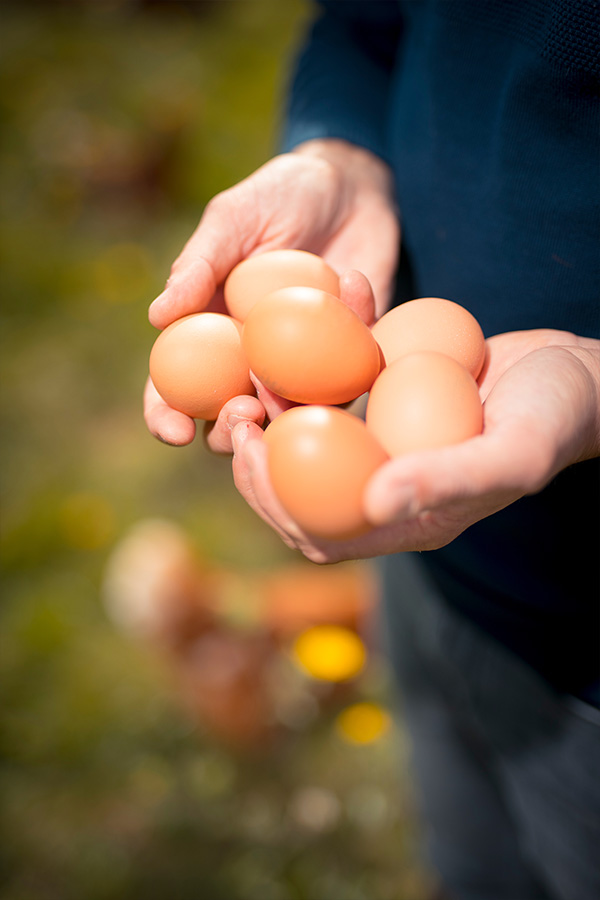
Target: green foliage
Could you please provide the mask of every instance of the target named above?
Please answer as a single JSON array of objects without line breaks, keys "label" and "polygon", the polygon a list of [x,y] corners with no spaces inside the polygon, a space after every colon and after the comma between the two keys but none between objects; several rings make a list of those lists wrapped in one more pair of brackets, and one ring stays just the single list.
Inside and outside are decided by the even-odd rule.
[{"label": "green foliage", "polygon": [[[2,900],[128,900],[170,897],[221,900],[420,900],[425,882],[416,861],[409,792],[398,780],[398,747],[393,739],[365,749],[343,746],[326,717],[272,755],[245,758],[219,745],[181,713],[161,658],[118,633],[102,609],[101,584],[107,558],[130,526],[145,517],[169,517],[183,524],[209,563],[243,572],[286,563],[291,555],[243,504],[233,488],[228,460],[210,457],[200,442],[175,451],[151,439],[141,418],[141,394],[154,333],[146,318],[147,303],[160,291],[173,260],[211,196],[247,174],[276,151],[278,107],[292,49],[309,12],[302,0],[229,0],[202,2],[81,2],[3,4],[0,13],[0,239],[2,272],[0,374],[2,389],[2,646],[0,673],[2,714],[0,792],[4,800]],[[332,813],[312,828],[298,811],[312,806]]]}]

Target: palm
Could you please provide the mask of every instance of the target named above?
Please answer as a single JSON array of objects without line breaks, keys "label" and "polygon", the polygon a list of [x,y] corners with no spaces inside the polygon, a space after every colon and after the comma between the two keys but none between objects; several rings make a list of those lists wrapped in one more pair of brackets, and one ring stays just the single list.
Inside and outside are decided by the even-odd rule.
[{"label": "palm", "polygon": [[353,542],[314,542],[295,527],[278,504],[268,484],[265,455],[258,439],[247,444],[254,475],[248,479],[243,463],[236,462],[236,477],[249,502],[276,527],[283,538],[316,562],[332,562],[347,558],[367,557],[402,551],[435,549],[450,542],[470,525],[509,504],[525,494],[539,490],[562,468],[597,451],[598,397],[589,374],[598,364],[598,344],[558,331],[540,330],[499,335],[488,340],[488,358],[481,382],[485,419],[483,434],[459,445],[407,455],[381,466],[366,489],[365,502],[369,517],[378,528]]}]

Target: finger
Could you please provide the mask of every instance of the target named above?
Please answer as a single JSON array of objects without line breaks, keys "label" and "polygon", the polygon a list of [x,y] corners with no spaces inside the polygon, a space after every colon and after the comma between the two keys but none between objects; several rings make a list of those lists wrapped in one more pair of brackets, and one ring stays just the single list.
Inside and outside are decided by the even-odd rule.
[{"label": "finger", "polygon": [[287,546],[296,549],[303,535],[280,503],[274,492],[269,479],[267,463],[267,451],[262,438],[262,432],[255,423],[244,422],[235,426],[232,432],[232,442],[234,450],[232,469],[236,488],[249,505],[281,538]]},{"label": "finger", "polygon": [[243,421],[255,424],[260,427],[265,419],[265,408],[257,398],[249,395],[241,395],[230,400],[222,408],[216,421],[206,423],[204,429],[204,439],[209,449],[213,452],[219,454],[233,454],[232,437],[232,432],[236,425]]},{"label": "finger", "polygon": [[192,259],[189,254],[185,266],[174,272],[167,282],[165,289],[150,305],[148,316],[152,325],[159,329],[163,329],[177,319],[187,315],[205,310],[217,290],[217,273],[211,260],[202,255],[201,241],[198,240],[198,252]]},{"label": "finger", "polygon": [[[525,371],[536,363],[523,360],[506,373],[491,392],[484,406],[484,428],[482,434],[460,444],[411,454],[392,460],[375,473],[364,492],[368,519],[378,525],[409,519],[423,512],[447,507],[475,521],[485,515],[492,514],[525,494],[539,491],[561,467],[557,447],[557,435],[571,430],[559,425],[554,435],[552,421],[567,423],[565,413],[552,408],[563,404],[557,397],[559,390],[550,390],[545,394],[541,383]],[[542,364],[542,371],[546,372],[551,368]]]},{"label": "finger", "polygon": [[251,370],[250,373],[250,378],[255,387],[257,396],[261,402],[266,412],[266,415],[269,421],[273,421],[279,414],[297,405],[296,403],[280,396],[276,394],[272,391],[257,378]]},{"label": "finger", "polygon": [[340,299],[347,305],[354,310],[367,325],[372,325],[375,320],[375,302],[372,287],[366,276],[357,270],[350,270],[342,274],[339,281],[340,291]]},{"label": "finger", "polygon": [[351,540],[329,540],[316,538],[303,531],[289,515],[278,500],[270,481],[268,470],[267,450],[260,431],[248,422],[235,427],[232,434],[235,451],[233,463],[234,481],[240,493],[260,518],[276,532],[287,546],[302,553],[307,559],[317,564],[330,564],[350,559],[367,558],[395,551],[400,544],[399,536],[390,529],[381,529]]},{"label": "finger", "polygon": [[364,499],[367,519],[376,527],[414,519],[425,511],[431,511],[451,502],[455,503],[480,496],[484,494],[488,503],[490,488],[490,470],[494,465],[488,458],[484,467],[481,462],[478,437],[456,447],[425,451],[404,456],[390,461],[379,468],[372,477],[366,487]]},{"label": "finger", "polygon": [[551,329],[531,329],[515,332],[504,333],[491,336],[486,341],[486,357],[484,365],[477,380],[480,388],[480,392],[483,400],[487,397],[494,386],[504,374],[527,355],[534,351],[550,347],[567,346],[574,342],[574,335],[568,332]]},{"label": "finger", "polygon": [[162,442],[176,446],[182,446],[191,443],[195,437],[196,427],[195,421],[183,413],[169,407],[158,393],[151,379],[147,378],[144,394],[144,416],[149,431]]},{"label": "finger", "polygon": [[302,530],[281,504],[272,486],[268,470],[267,449],[260,433],[254,426],[238,425],[233,432],[233,443],[236,450],[233,463],[234,479],[238,490],[254,510],[281,538],[287,546],[302,553],[307,559],[317,564],[330,564],[345,560],[378,555],[381,543],[369,536],[348,541],[327,540],[314,537]]},{"label": "finger", "polygon": [[248,254],[253,246],[253,236],[259,232],[256,226],[256,204],[247,203],[247,190],[242,183],[216,196],[207,206],[198,226],[175,261],[164,291],[154,300],[149,309],[149,319],[154,326],[161,329],[180,317],[206,309],[232,268]]}]

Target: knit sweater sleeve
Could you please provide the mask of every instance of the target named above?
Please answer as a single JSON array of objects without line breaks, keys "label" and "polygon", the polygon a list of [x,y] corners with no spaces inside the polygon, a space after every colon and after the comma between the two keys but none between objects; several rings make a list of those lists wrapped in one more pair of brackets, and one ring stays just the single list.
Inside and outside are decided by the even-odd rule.
[{"label": "knit sweater sleeve", "polygon": [[398,4],[385,0],[320,0],[316,5],[317,15],[310,28],[296,60],[291,81],[283,122],[282,149],[287,150],[306,140],[325,137],[341,138],[365,147],[386,160],[387,156],[386,118],[392,71],[402,25]]}]

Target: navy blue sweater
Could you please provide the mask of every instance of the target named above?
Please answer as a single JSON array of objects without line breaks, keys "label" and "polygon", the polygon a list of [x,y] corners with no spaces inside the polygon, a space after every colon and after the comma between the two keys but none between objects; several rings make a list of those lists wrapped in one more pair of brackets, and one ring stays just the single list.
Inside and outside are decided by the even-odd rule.
[{"label": "navy blue sweater", "polygon": [[[363,145],[387,160],[394,172],[404,231],[396,302],[420,296],[440,296],[455,300],[474,312],[486,335],[545,326],[600,339],[600,4],[592,0],[347,0],[323,3],[300,54],[291,87],[284,139],[286,149],[313,137],[338,137]],[[445,548],[420,555],[447,599],[527,661],[559,690],[593,698],[599,675],[600,525],[600,479],[598,459],[574,466],[560,474],[548,488],[473,526]]]}]

